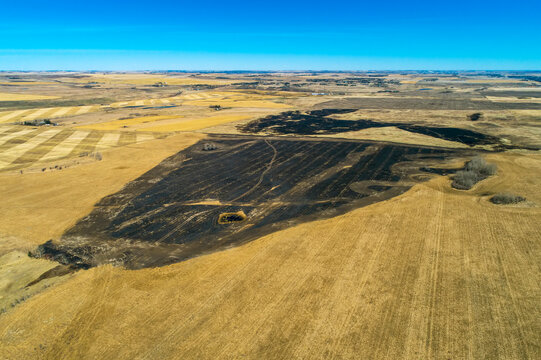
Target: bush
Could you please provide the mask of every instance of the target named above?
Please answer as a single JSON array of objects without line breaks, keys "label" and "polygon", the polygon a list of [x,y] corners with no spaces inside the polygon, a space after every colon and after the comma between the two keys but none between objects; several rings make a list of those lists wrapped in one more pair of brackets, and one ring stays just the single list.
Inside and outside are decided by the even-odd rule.
[{"label": "bush", "polygon": [[474,172],[470,171],[466,171],[462,170],[463,171],[458,171],[455,175],[453,179],[452,187],[463,190],[468,190],[480,180],[478,174]]},{"label": "bush", "polygon": [[508,193],[501,193],[493,196],[490,200],[492,203],[497,204],[515,204],[527,200],[523,197],[516,195]]},{"label": "bush", "polygon": [[495,164],[491,164],[486,162],[482,157],[478,156],[467,162],[463,170],[457,172],[453,178],[452,187],[458,189],[463,190],[467,190],[469,189],[478,182],[490,176],[495,174],[497,168]]},{"label": "bush", "polygon": [[482,113],[474,113],[470,115],[469,114],[469,119],[472,121],[476,121],[480,119],[482,117]]},{"label": "bush", "polygon": [[495,164],[491,164],[486,162],[482,157],[478,156],[466,163],[465,168],[466,171],[471,171],[479,174],[485,177],[487,177],[495,174],[497,168]]}]

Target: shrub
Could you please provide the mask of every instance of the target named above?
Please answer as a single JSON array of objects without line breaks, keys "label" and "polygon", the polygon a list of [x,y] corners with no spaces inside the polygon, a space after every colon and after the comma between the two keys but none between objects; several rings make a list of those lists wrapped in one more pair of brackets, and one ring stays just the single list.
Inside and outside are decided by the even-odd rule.
[{"label": "shrub", "polygon": [[453,178],[452,187],[458,189],[463,190],[467,190],[469,189],[478,182],[490,176],[495,174],[497,168],[495,164],[491,164],[486,162],[481,156],[477,156],[465,164],[464,170],[458,171]]},{"label": "shrub", "polygon": [[501,193],[494,195],[490,200],[492,203],[497,204],[515,204],[527,200],[523,197],[509,193]]},{"label": "shrub", "polygon": [[465,168],[466,171],[471,171],[479,174],[485,177],[487,177],[495,174],[497,168],[495,164],[491,164],[486,162],[482,157],[478,156],[466,163]]},{"label": "shrub", "polygon": [[469,114],[469,119],[472,121],[476,121],[480,119],[482,117],[482,113],[474,113],[470,115]]},{"label": "shrub", "polygon": [[462,170],[457,172],[453,178],[452,187],[463,190],[468,190],[480,180],[478,174],[474,172],[470,171],[466,171]]}]

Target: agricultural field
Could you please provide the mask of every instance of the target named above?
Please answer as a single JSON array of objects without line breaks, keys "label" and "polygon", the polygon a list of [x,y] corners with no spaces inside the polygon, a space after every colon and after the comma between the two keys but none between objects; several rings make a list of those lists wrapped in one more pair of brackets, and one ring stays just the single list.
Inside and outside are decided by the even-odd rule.
[{"label": "agricultural field", "polygon": [[[232,359],[541,359],[541,206],[541,85],[537,72],[411,72],[157,73],[0,73],[0,358],[13,359]],[[460,177],[473,181],[463,188],[455,185]]]}]

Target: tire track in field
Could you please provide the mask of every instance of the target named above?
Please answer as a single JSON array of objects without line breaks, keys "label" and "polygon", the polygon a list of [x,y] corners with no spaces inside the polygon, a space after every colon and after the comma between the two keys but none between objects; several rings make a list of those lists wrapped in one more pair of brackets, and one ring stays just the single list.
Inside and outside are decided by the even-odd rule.
[{"label": "tire track in field", "polygon": [[[168,239],[171,235],[179,230],[187,223],[196,217],[207,213],[211,211],[218,210],[225,207],[225,204],[216,208],[212,208],[207,210],[202,211],[198,213],[194,214],[185,220],[168,233],[165,236],[158,240],[158,242],[163,242]],[[263,171],[257,184],[246,192],[238,197],[230,201],[233,202],[237,201],[241,198],[255,190],[261,183],[264,176],[271,168],[276,158],[277,154],[276,148],[267,140],[264,141],[273,149],[274,154],[271,160],[267,166],[266,170]]]},{"label": "tire track in field", "polygon": [[425,353],[429,359],[434,357],[433,352],[434,321],[437,302],[437,293],[439,264],[441,249],[442,228],[443,224],[444,194],[441,184],[438,184],[437,193],[438,191],[438,207],[435,215],[436,227],[434,231],[435,245],[432,256],[433,258],[431,273],[430,278],[431,278],[430,299],[428,318],[426,326],[427,330],[425,346]]},{"label": "tire track in field", "polygon": [[[306,349],[311,348],[316,340],[322,333],[326,333],[326,338],[330,339],[326,348],[325,354],[327,359],[335,359],[341,353],[338,351],[342,345],[342,340],[339,334],[344,334],[349,325],[354,314],[358,313],[358,309],[362,305],[357,302],[353,308],[348,309],[334,327],[330,326],[329,319],[336,316],[333,313],[336,305],[335,300],[339,299],[344,303],[348,302],[343,298],[349,298],[353,297],[357,294],[362,294],[377,266],[383,246],[388,238],[388,233],[384,231],[380,231],[373,242],[374,246],[365,266],[363,267],[355,293],[346,290],[347,286],[346,282],[342,281],[337,281],[329,290],[326,304],[323,305],[314,317],[316,320],[316,325],[310,333],[305,335],[301,343],[297,349],[297,353],[306,354]],[[355,267],[356,263],[362,258],[362,253],[367,250],[359,240],[363,238],[366,230],[361,230],[356,235],[355,247],[352,252],[348,254],[344,262],[344,266],[341,271],[336,277],[342,279],[350,274],[354,274],[358,271]],[[385,220],[385,224],[382,229],[388,228],[392,221],[392,217],[388,215]],[[338,223],[334,227],[336,232],[344,224]]]},{"label": "tire track in field", "polygon": [[30,164],[40,160],[44,156],[57,146],[62,143],[71,135],[76,131],[72,129],[65,129],[57,134],[47,141],[39,146],[34,150],[28,151],[17,158],[12,164]]},{"label": "tire track in field", "polygon": [[[515,291],[514,291],[509,278],[508,270],[503,260],[504,251],[502,251],[503,246],[501,237],[494,233],[494,227],[489,227],[490,237],[496,245],[495,247],[497,263],[501,269],[505,282],[505,286],[508,294],[511,300],[512,305],[511,307],[513,316],[515,317],[515,322],[518,324],[517,329],[522,346],[521,348],[524,352],[523,357],[530,359],[534,359],[529,352],[529,348],[524,332],[525,325],[518,309],[517,301]],[[490,214],[485,211],[484,216],[486,219],[486,223],[489,223],[489,218]]]},{"label": "tire track in field", "polygon": [[[94,279],[91,289],[86,293],[86,297],[84,303],[78,310],[74,317],[55,343],[51,346],[45,354],[43,358],[54,360],[74,355],[71,351],[71,347],[66,345],[88,333],[93,331],[96,323],[103,320],[99,319],[105,308],[113,306],[118,299],[118,293],[113,298],[111,285],[112,281],[112,273],[109,269],[105,268],[100,271],[106,275],[98,276]],[[83,357],[89,345],[85,348],[80,346],[76,348],[77,354],[77,358]]]},{"label": "tire track in field", "polygon": [[[200,328],[201,323],[205,317],[201,316],[202,312],[209,313],[214,313],[209,311],[210,308],[218,306],[222,302],[216,301],[226,296],[227,290],[232,289],[234,284],[244,277],[249,268],[264,261],[267,257],[267,252],[271,252],[273,248],[281,246],[279,243],[275,243],[266,251],[256,252],[242,264],[235,269],[232,269],[230,274],[224,278],[222,282],[212,293],[212,294],[204,299],[191,314],[182,325],[182,327],[172,327],[161,337],[160,342],[156,344],[155,348],[142,355],[141,359],[152,359],[159,358],[155,351],[165,346],[170,346],[176,342],[174,340],[179,338],[177,334],[189,328],[194,329]],[[302,233],[306,234],[310,231],[308,228]],[[306,236],[299,237],[303,239],[307,237]],[[166,349],[162,352],[166,353]]]}]

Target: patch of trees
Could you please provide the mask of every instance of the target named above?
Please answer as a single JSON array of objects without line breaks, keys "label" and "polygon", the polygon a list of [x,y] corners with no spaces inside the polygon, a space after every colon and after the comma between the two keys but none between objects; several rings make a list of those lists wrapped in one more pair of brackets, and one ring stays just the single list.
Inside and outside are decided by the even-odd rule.
[{"label": "patch of trees", "polygon": [[455,174],[453,178],[452,187],[457,189],[464,190],[468,190],[472,188],[476,183],[489,177],[496,173],[497,167],[495,164],[487,163],[482,157],[478,156],[471,160],[466,163],[464,169],[459,171]]},{"label": "patch of trees", "polygon": [[509,193],[500,193],[495,195],[489,200],[493,203],[503,205],[521,203],[519,202],[523,202],[526,200],[524,197],[516,195]]},{"label": "patch of trees", "polygon": [[44,119],[42,120],[25,121],[18,123],[18,124],[26,126],[56,126],[59,124],[52,122],[48,119]]}]

